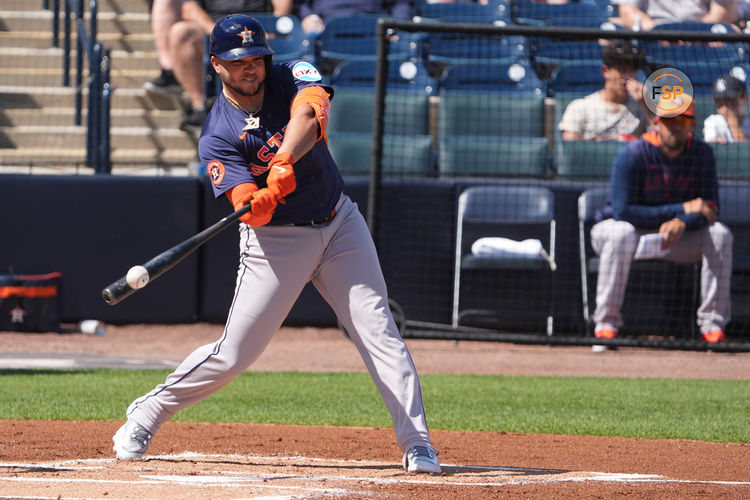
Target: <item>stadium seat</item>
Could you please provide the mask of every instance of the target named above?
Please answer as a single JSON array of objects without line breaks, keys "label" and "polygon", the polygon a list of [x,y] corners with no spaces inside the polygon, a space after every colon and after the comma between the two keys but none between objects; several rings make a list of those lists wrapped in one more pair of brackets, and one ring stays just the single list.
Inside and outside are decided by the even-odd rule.
[{"label": "stadium seat", "polygon": [[[717,175],[720,180],[750,180],[750,143],[745,142],[739,143],[720,144],[712,143],[713,150],[716,164]],[[750,200],[749,198],[747,207],[750,208]]]},{"label": "stadium seat", "polygon": [[[734,65],[742,65],[747,63],[748,48],[746,44],[736,42],[722,43],[683,42],[677,43],[665,44],[657,40],[644,41],[644,48],[650,63],[659,66],[672,66],[682,70],[681,64],[686,64],[706,63],[723,67],[725,72],[730,67]],[[708,32],[717,34],[736,33],[731,25],[719,23],[706,23],[690,21],[675,23],[667,23],[655,26],[653,31],[685,31]]]},{"label": "stadium seat", "polygon": [[549,96],[554,96],[563,93],[587,95],[602,89],[604,85],[604,79],[601,67],[602,61],[593,61],[562,64],[556,69],[547,83]]},{"label": "stadium seat", "polygon": [[[382,166],[384,175],[435,177],[435,167],[433,159],[433,141],[430,135],[384,135]],[[371,168],[371,161],[373,134],[358,132],[329,132],[328,137],[328,147],[342,174],[347,175],[368,175]]]},{"label": "stadium seat", "polygon": [[423,36],[422,49],[423,57],[432,64],[447,66],[457,64],[471,63],[496,64],[504,64],[527,60],[529,56],[529,43],[525,37],[517,36],[478,34],[455,32],[446,32],[442,33],[431,33]]},{"label": "stadium seat", "polygon": [[[438,87],[436,79],[431,76],[421,60],[397,60],[390,60],[388,65],[387,90],[412,90],[429,95],[435,94]],[[375,60],[365,60],[358,59],[341,62],[335,69],[329,79],[330,84],[334,87],[366,87],[371,89],[375,87],[376,70],[377,64]]]},{"label": "stadium seat", "polygon": [[673,66],[685,73],[689,78],[694,90],[696,97],[704,96],[708,97],[712,96],[713,82],[720,76],[727,73],[731,73],[742,80],[746,80],[750,68],[746,65],[734,65],[712,60],[696,60],[690,61],[686,60]]},{"label": "stadium seat", "polygon": [[[559,65],[576,64],[592,64],[601,62],[601,52],[602,48],[598,40],[592,39],[556,38],[540,37],[532,37],[530,48],[531,56],[539,75],[544,78],[553,73]],[[615,31],[622,28],[600,17],[573,16],[549,18],[545,20],[545,26],[552,27],[598,29],[609,31]]]},{"label": "stadium seat", "polygon": [[[373,126],[374,101],[375,97],[372,89],[367,87],[336,87],[330,110],[328,132],[366,132],[372,134]],[[424,135],[429,134],[429,96],[426,92],[398,91],[388,91],[385,100],[385,134]]]},{"label": "stadium seat", "polygon": [[542,2],[536,2],[532,0],[511,0],[511,18],[514,23],[532,25],[545,26],[550,19],[557,19],[569,17],[574,18],[585,18],[594,19],[601,23],[614,15],[614,8],[609,3],[595,0],[581,0],[560,4],[549,4]]},{"label": "stadium seat", "polygon": [[474,64],[452,66],[440,82],[437,128],[438,138],[438,172],[440,176],[524,176],[543,177],[548,174],[547,140],[544,136],[544,85],[529,67],[519,64],[500,66]]},{"label": "stadium seat", "polygon": [[548,140],[544,137],[473,136],[462,135],[454,137],[441,138],[439,142],[438,173],[440,177],[526,177],[543,178],[549,175],[548,154]]},{"label": "stadium seat", "polygon": [[492,23],[497,20],[501,20],[508,19],[510,10],[508,2],[501,0],[493,0],[484,4],[466,1],[442,3],[431,3],[423,1],[417,3],[417,12],[418,20],[423,22],[431,20],[447,22],[469,22]]},{"label": "stadium seat", "polygon": [[448,67],[439,80],[439,87],[444,91],[465,91],[487,93],[510,93],[534,96],[544,96],[546,92],[546,85],[536,74],[531,66],[522,62],[512,62],[514,63],[500,64],[473,63],[459,64]]},{"label": "stadium seat", "polygon": [[[331,74],[336,65],[342,61],[355,58],[375,60],[377,52],[377,45],[376,28],[377,20],[383,16],[376,14],[354,14],[352,15],[337,15],[327,19],[325,27],[315,40],[315,46],[316,62],[324,74]],[[389,45],[389,57],[403,59],[418,55],[418,45],[410,34],[402,31]]]},{"label": "stadium seat", "polygon": [[[455,252],[452,321],[454,327],[459,325],[492,326],[497,328],[544,332],[551,336],[553,330],[553,309],[552,292],[554,284],[556,225],[554,215],[555,201],[553,192],[546,187],[519,185],[487,185],[470,187],[463,191],[458,199]],[[501,237],[518,242],[529,239],[539,240],[546,256],[542,253],[504,252],[474,253],[471,246],[479,239],[486,237]]]},{"label": "stadium seat", "polygon": [[594,63],[601,62],[601,47],[597,41],[575,41],[538,37],[536,37],[532,42],[530,50],[532,59],[536,66],[540,76],[544,77],[554,72],[559,66],[567,64],[586,63]]},{"label": "stadium seat", "polygon": [[716,34],[734,33],[735,31],[731,24],[723,23],[706,23],[698,21],[682,21],[678,22],[662,23],[654,26],[653,30],[658,31],[686,31],[709,32]]},{"label": "stadium seat", "polygon": [[509,93],[488,93],[484,94],[467,92],[443,90],[440,94],[440,101],[438,113],[438,137],[447,138],[465,135],[472,135],[518,137],[544,137],[544,95],[528,95]]},{"label": "stadium seat", "polygon": [[[633,261],[630,272],[624,303],[621,312],[625,324],[620,334],[652,334],[664,336],[672,334],[676,337],[694,339],[698,335],[695,315],[698,305],[700,264],[680,264],[658,259]],[[584,322],[593,329],[593,313],[596,303],[596,286],[599,258],[592,249],[590,241],[590,231],[595,222],[594,217],[597,210],[603,207],[609,196],[609,185],[599,185],[585,190],[580,196],[578,202],[579,260],[581,279],[582,307]]]},{"label": "stadium seat", "polygon": [[588,141],[584,140],[566,141],[561,140],[557,145],[555,153],[557,176],[562,179],[579,180],[593,180],[604,181],[609,180],[615,156],[625,143],[616,141]]},{"label": "stadium seat", "polygon": [[252,13],[253,17],[261,23],[267,34],[267,38],[269,45],[274,52],[274,61],[280,62],[297,59],[308,59],[313,57],[313,49],[310,37],[303,30],[299,18],[293,15],[276,16],[270,13]]}]

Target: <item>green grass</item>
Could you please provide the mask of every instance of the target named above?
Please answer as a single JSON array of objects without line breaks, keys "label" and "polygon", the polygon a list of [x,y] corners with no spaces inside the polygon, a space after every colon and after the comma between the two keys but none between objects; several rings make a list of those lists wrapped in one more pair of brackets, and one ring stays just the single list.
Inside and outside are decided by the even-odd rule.
[{"label": "green grass", "polygon": [[[432,429],[444,429],[617,436],[749,443],[750,435],[747,419],[750,414],[750,381],[697,380],[449,375],[422,375],[421,380],[429,424]],[[369,376],[362,373],[252,372],[245,374],[206,400],[181,412],[174,419],[178,421],[207,421],[349,426],[391,426],[390,418]],[[169,372],[101,370],[79,371],[1,371],[0,419],[122,420],[128,403],[164,381]]]}]

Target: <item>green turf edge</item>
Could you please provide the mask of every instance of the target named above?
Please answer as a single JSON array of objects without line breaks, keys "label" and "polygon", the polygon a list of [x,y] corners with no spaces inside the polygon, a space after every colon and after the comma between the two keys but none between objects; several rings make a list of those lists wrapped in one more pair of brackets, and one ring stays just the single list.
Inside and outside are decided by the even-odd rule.
[{"label": "green turf edge", "polygon": [[[750,380],[650,379],[579,377],[459,375],[425,374],[420,377],[429,426],[433,429],[614,436],[750,443],[750,427],[746,424],[750,409]],[[241,422],[310,425],[389,427],[392,421],[367,373],[246,372],[223,389],[202,402],[177,414],[174,421]],[[1,370],[3,389],[0,398],[0,419],[123,420],[125,410],[132,400],[163,382],[170,371],[86,370],[79,371]]]}]

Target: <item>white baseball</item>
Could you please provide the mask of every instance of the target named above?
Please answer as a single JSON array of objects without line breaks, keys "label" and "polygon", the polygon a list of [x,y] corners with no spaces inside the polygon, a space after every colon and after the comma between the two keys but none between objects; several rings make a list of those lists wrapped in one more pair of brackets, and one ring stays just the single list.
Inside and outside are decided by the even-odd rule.
[{"label": "white baseball", "polygon": [[147,269],[142,266],[138,265],[130,268],[126,276],[126,280],[129,286],[134,289],[139,289],[145,286],[149,281],[150,277]]}]

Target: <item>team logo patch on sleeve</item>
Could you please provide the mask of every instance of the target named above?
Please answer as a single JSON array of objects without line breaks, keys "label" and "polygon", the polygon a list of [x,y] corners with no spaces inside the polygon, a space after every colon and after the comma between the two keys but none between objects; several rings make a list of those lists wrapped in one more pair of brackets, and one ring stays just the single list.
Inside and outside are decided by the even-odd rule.
[{"label": "team logo patch on sleeve", "polygon": [[207,165],[206,170],[211,179],[212,183],[216,186],[220,184],[224,177],[225,171],[223,164],[217,160],[211,160]]},{"label": "team logo patch on sleeve", "polygon": [[322,78],[318,70],[311,64],[307,62],[298,62],[293,66],[292,70],[293,76],[297,79],[310,82],[320,81]]}]

